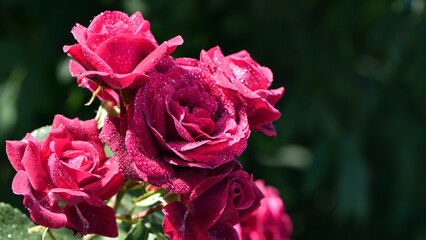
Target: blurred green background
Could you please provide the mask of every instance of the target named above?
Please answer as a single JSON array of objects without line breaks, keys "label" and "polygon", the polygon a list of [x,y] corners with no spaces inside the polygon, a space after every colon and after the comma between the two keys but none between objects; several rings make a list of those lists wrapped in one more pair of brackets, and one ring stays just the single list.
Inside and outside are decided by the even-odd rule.
[{"label": "blurred green background", "polygon": [[[426,86],[426,13],[424,0],[373,0],[344,1],[322,0],[288,1],[270,0],[158,1],[136,0],[50,1],[0,0],[0,148],[5,149],[5,139],[18,140],[34,129],[51,123],[55,114],[86,119],[93,118],[99,101],[89,107],[82,106],[91,97],[88,90],[78,88],[74,78],[70,77],[67,68],[68,59],[62,51],[62,45],[76,43],[69,30],[78,22],[87,27],[94,16],[105,10],[121,10],[130,14],[139,10],[151,23],[151,30],[159,43],[180,34],[186,42],[173,53],[174,57],[199,57],[200,50],[219,45],[226,55],[245,49],[262,65],[270,67],[274,74],[273,89],[283,85],[286,89],[282,99],[277,105],[283,116],[275,124],[279,136],[275,140],[258,133],[252,133],[247,150],[241,158],[247,171],[254,173],[254,178],[264,178],[268,184],[278,187],[294,223],[293,239],[426,239]],[[2,149],[0,159],[0,200],[22,209],[22,197],[11,193],[11,182],[15,173]]]}]

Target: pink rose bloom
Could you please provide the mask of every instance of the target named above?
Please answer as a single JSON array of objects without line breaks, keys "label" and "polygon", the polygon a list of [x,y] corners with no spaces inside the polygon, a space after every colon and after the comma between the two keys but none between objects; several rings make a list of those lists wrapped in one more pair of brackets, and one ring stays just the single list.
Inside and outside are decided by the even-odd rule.
[{"label": "pink rose bloom", "polygon": [[17,172],[12,183],[13,193],[24,196],[24,205],[30,212],[32,220],[41,225],[56,229],[64,227],[72,229],[75,233],[86,234],[93,233],[111,237],[118,236],[115,214],[112,208],[106,205],[103,201],[109,199],[119,191],[123,184],[124,179],[115,161],[106,157],[102,143],[98,136],[98,132],[96,120],[82,121],[76,119],[70,120],[58,114],[54,119],[51,131],[45,140],[39,141],[29,134],[25,137],[25,141],[6,141],[6,151],[10,161]]},{"label": "pink rose bloom", "polygon": [[166,235],[172,240],[176,240],[223,239],[235,240],[239,239],[237,232],[233,226],[252,213],[260,205],[260,201],[263,195],[253,182],[252,177],[247,172],[243,171],[240,163],[236,161],[232,161],[213,170],[209,170],[209,174],[201,181],[199,182],[190,194],[183,194],[180,201],[173,202],[166,205],[163,210],[165,217],[163,223],[163,228]]},{"label": "pink rose bloom", "polygon": [[246,102],[247,112],[250,128],[256,131],[261,131],[270,136],[276,136],[276,132],[272,122],[278,119],[281,115],[279,111],[274,106],[284,93],[283,86],[277,89],[267,90],[271,85],[273,78],[272,72],[269,68],[261,66],[251,58],[248,52],[244,50],[237,53],[226,56],[223,55],[219,47],[215,47],[207,51],[201,51],[200,60],[208,67],[216,82],[220,86],[234,91],[239,93]]},{"label": "pink rose bloom", "polygon": [[116,11],[111,12],[105,11],[94,18],[91,22],[88,28],[78,24],[71,31],[78,43],[71,46],[64,46],[64,52],[75,59],[79,64],[72,62],[70,65],[70,71],[73,76],[79,77],[86,77],[95,82],[103,88],[121,89],[128,88],[138,88],[144,83],[149,81],[149,77],[145,74],[156,65],[156,63],[169,54],[179,45],[183,43],[183,39],[179,36],[165,42],[159,46],[150,31],[150,23],[144,19],[139,11],[130,16],[122,12]]},{"label": "pink rose bloom", "polygon": [[204,74],[200,68],[175,65],[174,60],[168,59],[157,67],[157,71],[150,73],[151,81],[139,90],[134,101],[123,118],[113,117],[107,118],[103,129],[101,133],[101,137],[120,160],[120,165],[126,177],[130,179],[142,180],[174,192],[183,192],[190,191],[192,186],[202,179],[200,174],[190,174],[186,172],[205,172],[197,168],[206,169],[215,168],[234,159],[242,153],[246,147],[249,134],[248,122],[243,103],[232,94],[225,93],[226,89],[219,88],[209,74]]},{"label": "pink rose bloom", "polygon": [[239,233],[242,240],[289,240],[292,232],[292,223],[290,218],[285,211],[285,207],[282,200],[281,200],[279,191],[275,188],[271,186],[265,186],[264,181],[260,180],[256,180],[255,183],[266,197],[261,200],[261,206],[248,217],[243,220],[240,224],[235,227]]}]

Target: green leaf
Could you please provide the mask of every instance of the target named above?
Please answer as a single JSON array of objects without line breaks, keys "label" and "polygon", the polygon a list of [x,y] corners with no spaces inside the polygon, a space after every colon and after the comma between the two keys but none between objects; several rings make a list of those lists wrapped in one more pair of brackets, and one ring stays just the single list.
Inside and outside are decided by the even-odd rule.
[{"label": "green leaf", "polygon": [[134,226],[129,232],[125,239],[126,240],[149,240],[153,239],[162,240],[166,240],[168,239],[164,234],[162,226],[162,222],[164,218],[163,212],[159,211],[161,212],[156,212],[148,216]]},{"label": "green leaf", "polygon": [[134,199],[135,206],[150,206],[160,201],[161,197],[162,197],[169,192],[168,191],[164,189],[159,189],[157,190],[148,192],[143,195],[139,197]]},{"label": "green leaf", "polygon": [[126,240],[142,240],[147,239],[148,234],[148,230],[145,226],[145,222],[143,221],[141,221],[133,227],[129,232],[125,239]]},{"label": "green leaf", "polygon": [[52,126],[50,125],[49,125],[36,129],[30,133],[33,136],[38,140],[44,140],[48,135],[50,131]]},{"label": "green leaf", "polygon": [[6,203],[0,202],[0,236],[6,239],[22,239],[33,240],[31,239],[37,240],[41,239],[41,233],[33,233],[29,234],[27,230],[36,225],[26,216],[26,215],[17,209]]},{"label": "green leaf", "polygon": [[[58,229],[49,229],[54,236],[56,240],[73,240],[77,238],[78,237],[75,237],[72,230],[65,228],[62,228]],[[52,238],[48,237],[47,238],[48,234],[47,233],[46,236],[47,237],[44,239],[49,240]]]},{"label": "green leaf", "polygon": [[114,155],[110,148],[105,144],[104,146],[104,150],[107,157],[113,157]]},{"label": "green leaf", "polygon": [[[111,238],[103,236],[100,236],[100,235],[94,238],[94,240],[114,240],[112,239],[117,240],[124,240],[127,235],[128,232],[125,230],[119,227],[118,229],[119,235],[119,236],[115,238]],[[84,240],[84,238],[82,239]]]}]

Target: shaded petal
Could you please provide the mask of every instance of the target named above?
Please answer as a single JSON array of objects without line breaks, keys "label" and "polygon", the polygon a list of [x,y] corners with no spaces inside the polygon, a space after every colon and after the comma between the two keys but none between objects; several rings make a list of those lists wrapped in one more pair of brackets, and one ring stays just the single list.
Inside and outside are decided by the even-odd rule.
[{"label": "shaded petal", "polygon": [[212,236],[215,239],[237,240],[239,240],[240,239],[237,232],[232,225],[220,222],[217,222],[217,223],[207,230],[207,231],[211,237]]},{"label": "shaded petal", "polygon": [[124,177],[119,169],[117,159],[114,157],[107,160],[104,164],[97,172],[98,175],[101,175],[101,179],[92,183],[81,188],[82,191],[88,192],[98,197],[103,200],[107,200],[117,193],[121,188],[124,182]]},{"label": "shaded petal", "polygon": [[64,168],[60,160],[57,156],[56,154],[52,154],[48,159],[47,170],[54,186],[60,188],[67,188],[71,189],[78,190],[78,186],[75,181]]},{"label": "shaded petal", "polygon": [[211,236],[197,224],[197,222],[193,220],[190,212],[186,205],[180,202],[173,202],[168,204],[163,208],[163,212],[165,216],[163,223],[163,228],[166,236],[174,240],[199,240],[203,239],[208,240],[216,240]]},{"label": "shaded petal", "polygon": [[90,194],[88,194],[79,190],[75,190],[60,188],[55,188],[50,190],[50,193],[57,197],[68,204],[75,205],[73,204],[78,204],[86,202],[91,205],[96,206],[98,207],[103,205],[104,204],[102,200],[98,197]]},{"label": "shaded petal", "polygon": [[[227,207],[228,195],[228,185],[229,185],[227,180],[224,180],[217,183],[212,187],[206,191],[199,197],[190,202],[191,207],[193,211],[194,218],[197,222],[198,225],[204,229],[207,229],[214,225],[222,215]],[[195,191],[199,190],[196,187],[194,190]]]},{"label": "shaded petal", "polygon": [[91,233],[114,238],[118,236],[118,230],[114,210],[110,207],[104,204],[100,206],[95,206],[85,203],[74,205],[67,205],[64,209],[64,213],[68,215],[69,220],[66,227],[69,228],[82,235],[91,234]]}]

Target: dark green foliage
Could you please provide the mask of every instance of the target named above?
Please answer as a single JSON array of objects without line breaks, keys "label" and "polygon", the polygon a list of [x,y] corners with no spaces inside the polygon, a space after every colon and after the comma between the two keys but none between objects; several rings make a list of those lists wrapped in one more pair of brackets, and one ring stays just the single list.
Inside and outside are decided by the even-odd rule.
[{"label": "dark green foliage", "polygon": [[164,216],[161,212],[157,212],[145,218],[141,221],[136,224],[132,228],[128,233],[125,239],[126,240],[149,240],[153,239],[162,240],[166,240],[169,238],[165,237],[164,232],[162,228],[162,220]]},{"label": "dark green foliage", "polygon": [[[294,222],[294,239],[426,239],[426,187],[424,175],[426,171],[426,82],[424,69],[426,61],[426,16],[424,0],[296,1],[265,0],[166,1],[123,0],[71,1],[18,1],[4,0],[0,4],[0,147],[4,148],[4,139],[21,139],[28,132],[51,123],[55,114],[62,114],[70,118],[78,117],[85,120],[94,117],[99,101],[95,101],[90,107],[83,107],[91,95],[87,89],[78,89],[76,82],[67,74],[67,58],[62,51],[62,45],[75,43],[70,31],[76,21],[86,26],[93,17],[104,10],[122,10],[130,14],[139,9],[151,23],[151,29],[159,43],[180,34],[186,42],[177,48],[173,56],[198,58],[200,50],[219,45],[226,55],[245,49],[262,65],[270,67],[274,74],[273,89],[283,85],[286,89],[283,99],[276,105],[284,115],[275,124],[279,136],[275,140],[258,133],[252,133],[247,151],[241,158],[246,170],[254,173],[254,178],[264,178],[268,184],[278,187]],[[15,173],[2,151],[0,173],[0,199],[22,209],[22,197],[13,195],[10,186]]]}]

